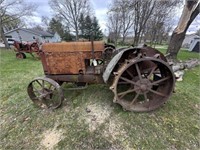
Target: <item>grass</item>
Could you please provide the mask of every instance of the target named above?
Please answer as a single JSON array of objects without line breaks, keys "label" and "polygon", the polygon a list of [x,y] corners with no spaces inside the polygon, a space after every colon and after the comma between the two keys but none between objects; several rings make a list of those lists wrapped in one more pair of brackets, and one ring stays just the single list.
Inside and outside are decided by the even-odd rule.
[{"label": "grass", "polygon": [[[200,55],[199,54],[195,52],[191,52],[186,49],[182,48],[181,48],[179,53],[178,54],[177,59],[180,60],[184,60],[182,61],[189,59],[190,58],[194,58],[199,59],[200,57]],[[167,45],[164,45],[160,46],[156,46],[157,49],[161,51],[161,52],[165,54],[167,49]]]},{"label": "grass", "polygon": [[[181,150],[188,149],[195,150],[200,149],[199,136],[199,131],[200,127],[199,116],[200,103],[199,78],[200,71],[199,67],[186,71],[183,82],[176,82],[176,92],[172,96],[165,106],[155,111],[148,113],[142,113],[126,112],[118,105],[112,103],[113,95],[108,85],[90,85],[86,90],[72,91],[65,91],[65,98],[62,107],[53,111],[40,109],[34,105],[28,97],[26,90],[28,83],[38,76],[43,76],[43,69],[40,61],[29,56],[24,60],[16,60],[14,51],[1,49],[0,66],[1,79],[0,96],[0,134],[0,149],[4,150],[27,149],[45,149],[50,148],[51,144],[54,144],[53,149],[67,149],[71,150],[78,149],[84,149],[88,150],[99,149],[132,149],[157,150],[164,149],[169,150],[176,149]],[[178,59],[197,58],[197,53],[193,53],[181,51]],[[59,137],[59,142],[55,144],[50,139],[46,145],[42,144],[48,139],[48,135],[52,139]],[[86,108],[92,111],[86,113]]]}]

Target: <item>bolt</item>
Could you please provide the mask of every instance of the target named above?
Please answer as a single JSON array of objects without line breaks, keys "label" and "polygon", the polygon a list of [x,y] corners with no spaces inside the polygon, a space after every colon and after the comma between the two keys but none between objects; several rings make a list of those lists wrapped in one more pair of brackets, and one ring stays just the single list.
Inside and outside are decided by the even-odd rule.
[{"label": "bolt", "polygon": [[112,86],[111,85],[110,90],[114,90],[114,87]]},{"label": "bolt", "polygon": [[116,76],[118,75],[118,72],[116,72],[112,73]]}]

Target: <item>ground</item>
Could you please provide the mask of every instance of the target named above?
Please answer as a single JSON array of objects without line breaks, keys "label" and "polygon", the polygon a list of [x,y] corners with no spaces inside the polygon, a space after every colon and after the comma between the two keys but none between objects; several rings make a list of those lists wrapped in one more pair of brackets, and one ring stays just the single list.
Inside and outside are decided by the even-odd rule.
[{"label": "ground", "polygon": [[[41,64],[39,60],[29,56],[24,60],[16,60],[14,51],[1,49],[0,66],[1,79],[0,88],[0,134],[0,149],[4,150],[25,149],[70,149],[68,150],[81,149],[91,150],[95,149],[116,150],[142,149],[149,150],[158,150],[162,149],[169,150],[200,149],[199,137],[200,121],[199,123],[200,107],[199,75],[200,71],[199,67],[186,71],[183,82],[177,82],[175,92],[166,104],[162,107],[149,113],[142,113],[126,112],[118,105],[112,103],[113,95],[108,85],[89,85],[87,89],[75,91],[65,91],[65,99],[62,106],[54,111],[50,110],[43,110],[35,106],[28,97],[26,89],[29,82],[39,76],[43,76],[43,72]],[[179,59],[198,58],[198,53],[191,53],[183,51],[179,55]]]}]

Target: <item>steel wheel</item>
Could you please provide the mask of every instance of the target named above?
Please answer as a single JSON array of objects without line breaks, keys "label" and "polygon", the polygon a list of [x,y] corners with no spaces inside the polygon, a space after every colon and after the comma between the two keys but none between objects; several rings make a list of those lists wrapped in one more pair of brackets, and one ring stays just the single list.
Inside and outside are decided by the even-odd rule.
[{"label": "steel wheel", "polygon": [[128,61],[123,64],[118,70],[115,74],[116,76],[112,85],[110,88],[115,93],[114,102],[120,104],[126,110],[140,112],[144,112],[153,110],[161,106],[167,101],[171,94],[174,88],[175,79],[172,71],[168,64],[162,60],[154,58],[150,58],[146,57],[147,58],[136,58]]},{"label": "steel wheel", "polygon": [[25,53],[22,53],[23,57],[23,59],[26,59],[26,57]]},{"label": "steel wheel", "polygon": [[19,52],[20,53],[16,53],[16,58],[21,59],[25,59],[26,57],[27,56],[23,53]]},{"label": "steel wheel", "polygon": [[64,97],[63,92],[58,83],[53,80],[49,78],[35,78],[28,86],[27,91],[30,98],[35,104],[42,108],[47,108],[54,109],[60,106]]}]

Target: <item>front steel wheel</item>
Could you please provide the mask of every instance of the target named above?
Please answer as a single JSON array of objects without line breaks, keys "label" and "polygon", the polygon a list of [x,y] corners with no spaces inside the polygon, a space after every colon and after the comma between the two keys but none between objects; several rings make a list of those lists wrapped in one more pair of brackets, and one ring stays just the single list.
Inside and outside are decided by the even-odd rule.
[{"label": "front steel wheel", "polygon": [[135,58],[131,60],[127,60],[118,70],[115,74],[115,78],[111,87],[110,88],[114,93],[114,102],[119,104],[126,110],[138,112],[145,112],[153,110],[159,107],[165,103],[169,98],[173,91],[175,83],[175,79],[172,71],[170,67],[167,63],[160,59],[156,58],[144,57],[146,58]]},{"label": "front steel wheel", "polygon": [[59,84],[53,80],[49,78],[44,77],[40,77],[35,79],[28,85],[27,91],[30,98],[36,105],[42,108],[54,109],[60,106],[64,98],[63,92]]}]

